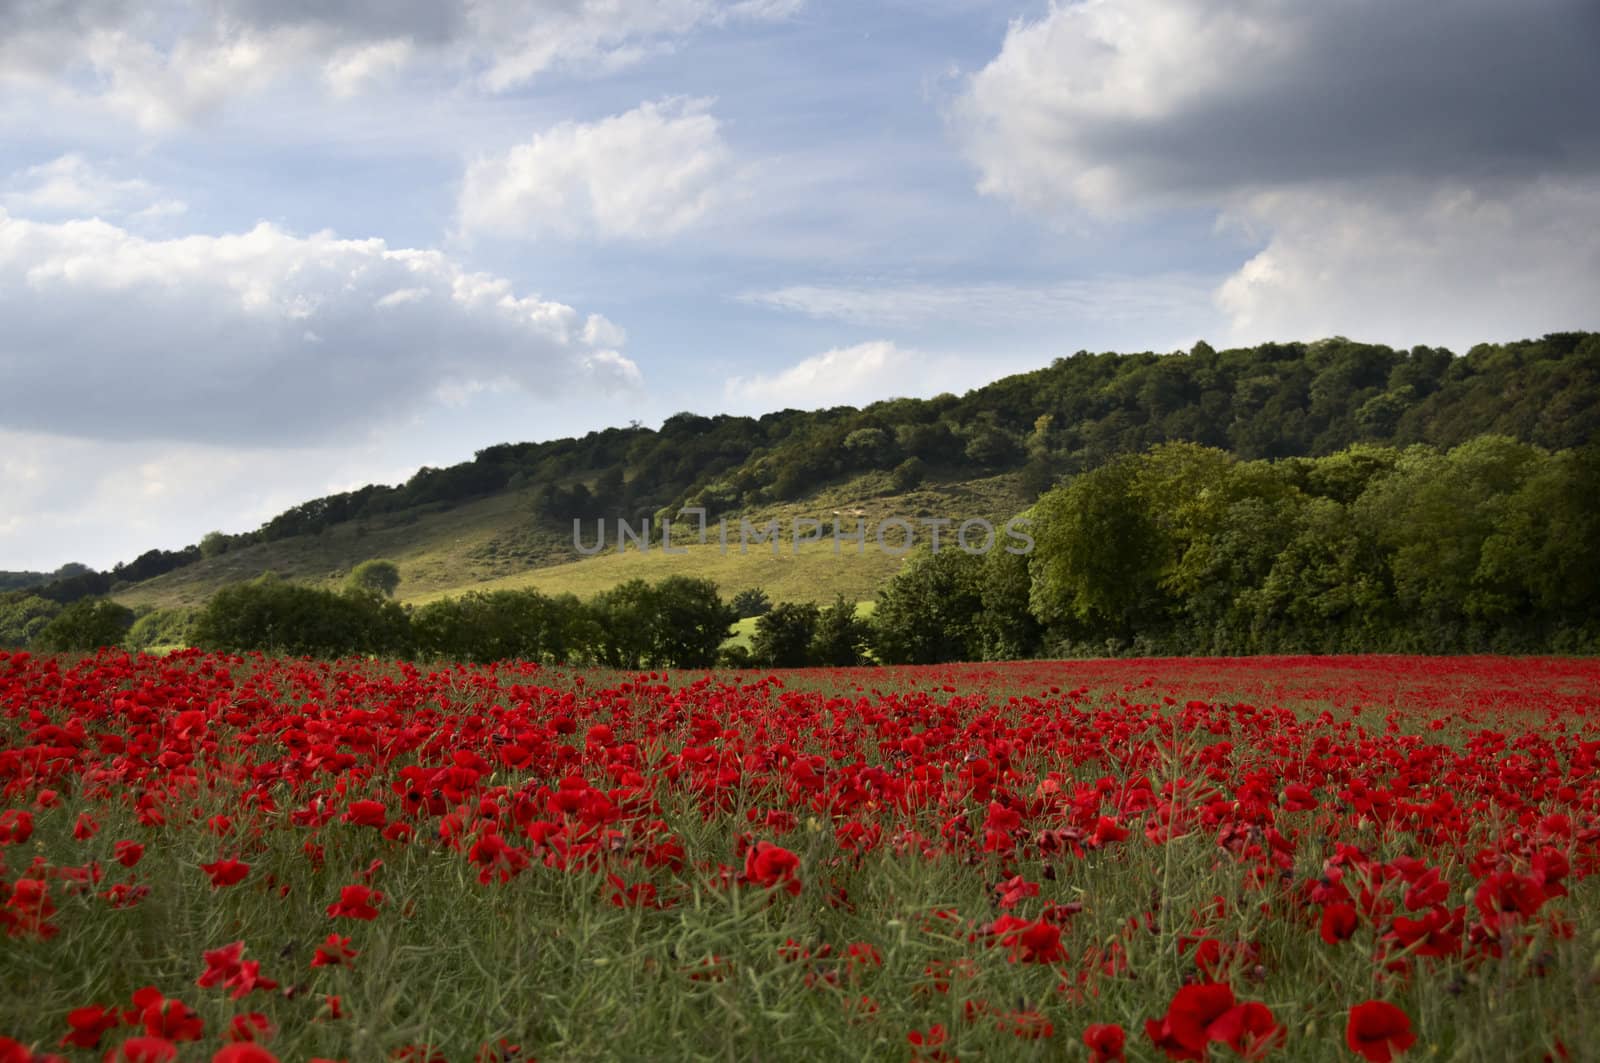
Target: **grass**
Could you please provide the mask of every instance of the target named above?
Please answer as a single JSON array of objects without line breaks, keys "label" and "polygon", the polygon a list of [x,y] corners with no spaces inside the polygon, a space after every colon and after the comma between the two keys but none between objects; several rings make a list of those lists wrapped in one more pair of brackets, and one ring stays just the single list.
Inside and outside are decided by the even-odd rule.
[{"label": "grass", "polygon": [[[254,578],[268,569],[287,579],[323,587],[337,587],[357,563],[374,557],[394,560],[401,570],[400,601],[416,604],[473,590],[524,587],[588,597],[633,577],[656,579],[675,574],[713,578],[726,597],[750,586],[764,587],[775,601],[829,601],[840,592],[853,599],[869,599],[898,568],[899,558],[878,550],[872,541],[860,556],[846,543],[837,557],[830,546],[807,546],[795,555],[786,544],[777,558],[769,548],[752,545],[748,554],[737,553],[737,517],[729,528],[733,542],[726,556],[714,545],[689,547],[689,554],[667,557],[658,548],[585,558],[574,549],[570,527],[533,519],[531,491],[509,491],[447,509],[433,506],[337,525],[322,533],[251,546],[115,591],[113,598],[131,607],[169,608],[201,605],[221,586]],[[1001,524],[1027,505],[1015,474],[965,481],[934,482],[909,492],[894,493],[886,474],[873,473],[822,489],[804,501],[767,506],[747,515],[754,525],[778,519],[786,530],[799,517],[852,522],[857,511],[869,526],[887,517],[982,517]]]}]

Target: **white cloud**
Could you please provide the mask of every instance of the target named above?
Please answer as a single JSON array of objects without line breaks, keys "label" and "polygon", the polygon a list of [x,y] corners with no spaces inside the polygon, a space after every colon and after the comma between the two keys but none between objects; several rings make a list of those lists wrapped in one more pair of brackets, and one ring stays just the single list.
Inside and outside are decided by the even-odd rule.
[{"label": "white cloud", "polygon": [[1144,323],[1159,318],[1190,319],[1207,311],[1210,286],[1200,278],[1173,276],[1100,278],[1043,285],[972,284],[942,285],[928,284],[798,285],[741,294],[741,301],[812,316],[870,326],[911,327],[943,322],[1001,327],[1021,321],[1033,326],[1064,322]]},{"label": "white cloud", "polygon": [[587,125],[565,121],[498,156],[477,160],[467,169],[460,199],[461,224],[469,232],[531,236],[550,234],[568,237],[591,233],[604,238],[657,238],[673,235],[700,221],[731,195],[736,178],[731,152],[721,137],[717,120],[709,113],[710,101],[681,99],[645,103],[634,109]]},{"label": "white cloud", "polygon": [[37,215],[75,215],[128,216],[147,220],[184,213],[187,208],[181,200],[166,196],[149,182],[135,178],[117,178],[90,164],[80,154],[68,153],[48,162],[25,168],[12,175],[0,197],[0,204],[11,210]]},{"label": "white cloud", "polygon": [[662,51],[703,28],[733,21],[768,21],[791,16],[802,0],[423,0],[389,3],[330,0],[313,4],[275,0],[218,0],[199,9],[181,0],[135,5],[103,0],[58,0],[47,4],[0,5],[0,82],[42,89],[47,97],[103,106],[155,132],[187,124],[231,100],[296,76],[325,86],[334,97],[351,95],[415,66],[495,92],[516,88],[552,70],[588,73],[618,69]]},{"label": "white cloud", "polygon": [[732,377],[725,383],[724,398],[740,409],[763,412],[781,408],[813,409],[845,404],[859,406],[894,397],[927,396],[945,392],[961,392],[1025,368],[1037,368],[1024,359],[1011,360],[935,353],[903,348],[888,340],[874,340],[813,355],[777,373],[747,377]]},{"label": "white cloud", "polygon": [[0,214],[0,428],[109,439],[166,439],[288,446],[350,433],[423,403],[442,389],[486,384],[518,388],[534,397],[601,393],[638,386],[638,368],[615,350],[621,331],[602,318],[515,291],[505,279],[468,271],[439,251],[391,248],[380,240],[346,240],[325,232],[301,237],[264,223],[242,233],[154,240],[101,220],[44,224]]},{"label": "white cloud", "polygon": [[1381,339],[1454,344],[1600,325],[1592,293],[1600,273],[1587,232],[1596,224],[1593,190],[1600,170],[1600,65],[1593,61],[1597,24],[1591,0],[1539,0],[1523,5],[1461,0],[1442,21],[1428,5],[1396,5],[1375,0],[1288,4],[1273,0],[1088,0],[1054,5],[1041,19],[1014,22],[996,59],[970,78],[951,111],[952,126],[979,173],[978,190],[1051,220],[1166,208],[1209,209],[1266,245],[1215,293],[1236,338],[1300,338],[1336,332]]},{"label": "white cloud", "polygon": [[1339,334],[1398,345],[1445,345],[1459,352],[1476,343],[1515,340],[1552,332],[1600,327],[1600,306],[1595,299],[1600,272],[1600,188],[1591,183],[1539,181],[1490,192],[1457,185],[1371,189],[1298,189],[1252,197],[1231,215],[1237,223],[1271,232],[1269,243],[1218,289],[1217,302],[1231,322],[1231,340],[1248,343]]}]

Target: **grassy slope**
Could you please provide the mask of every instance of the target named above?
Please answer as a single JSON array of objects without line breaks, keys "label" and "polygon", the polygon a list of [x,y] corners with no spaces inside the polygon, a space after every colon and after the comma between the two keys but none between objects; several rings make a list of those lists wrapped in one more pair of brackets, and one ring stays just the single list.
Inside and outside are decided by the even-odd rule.
[{"label": "grassy slope", "polygon": [[[725,555],[717,545],[715,524],[708,545],[689,545],[687,554],[666,556],[656,542],[648,552],[613,550],[614,524],[608,523],[608,550],[588,559],[573,549],[570,528],[533,520],[529,492],[505,492],[447,510],[421,509],[336,526],[319,536],[305,536],[254,546],[201,562],[116,592],[114,598],[128,605],[164,608],[199,605],[224,584],[250,579],[265,571],[317,586],[337,586],[356,563],[377,556],[395,561],[401,569],[400,600],[415,604],[472,590],[535,587],[548,593],[570,592],[586,597],[636,576],[653,580],[676,574],[712,578],[726,596],[748,587],[763,587],[775,601],[831,601],[836,594],[866,601],[899,568],[900,558],[878,550],[871,539],[862,553],[846,542],[835,555],[831,541],[795,552],[786,539],[776,558],[769,547],[752,545],[746,554],[738,552],[737,519],[729,523],[732,541]],[[889,517],[984,517],[1001,523],[1027,505],[1015,475],[929,484],[908,493],[893,494],[886,474],[875,473],[823,489],[804,501],[772,506],[748,515],[754,524],[777,518],[787,528],[797,516],[832,520],[836,511],[847,526],[859,509],[868,525]],[[586,541],[592,541],[593,523],[585,526]]]}]

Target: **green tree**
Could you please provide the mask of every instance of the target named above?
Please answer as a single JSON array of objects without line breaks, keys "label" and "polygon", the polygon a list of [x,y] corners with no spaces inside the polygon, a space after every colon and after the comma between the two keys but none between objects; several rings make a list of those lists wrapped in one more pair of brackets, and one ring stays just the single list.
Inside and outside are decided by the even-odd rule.
[{"label": "green tree", "polygon": [[98,648],[118,645],[134,621],[134,615],[131,609],[109,599],[82,599],[66,607],[40,631],[33,643],[46,652],[88,652]]},{"label": "green tree", "polygon": [[413,651],[409,618],[397,603],[362,594],[338,594],[286,582],[268,574],[258,579],[220,589],[201,610],[192,627],[193,643],[200,648],[229,652],[261,651],[301,656],[330,658],[355,655],[407,656]]},{"label": "green tree", "polygon": [[811,664],[826,667],[850,667],[862,664],[871,633],[869,625],[857,615],[857,604],[840,593],[831,605],[820,611],[807,655]]},{"label": "green tree", "polygon": [[1045,625],[1077,638],[1125,638],[1166,607],[1159,585],[1172,548],[1138,489],[1139,463],[1133,458],[1123,458],[1084,474],[1042,496],[1035,508],[1035,552],[1031,565],[1031,611]]},{"label": "green tree", "polygon": [[956,549],[942,549],[936,553],[921,547],[906,557],[900,570],[881,591],[871,623],[873,651],[881,662],[919,664],[982,659],[983,651],[978,622],[982,612],[982,558]]},{"label": "green tree", "polygon": [[730,604],[737,618],[743,619],[761,616],[773,607],[767,592],[760,588],[751,588],[741,591],[735,595]]},{"label": "green tree", "polygon": [[730,633],[731,626],[736,617],[733,611],[719,596],[715,582],[708,579],[672,575],[653,586],[653,614],[650,619],[651,636],[651,661],[655,666],[681,668],[703,668],[715,665],[719,649]]},{"label": "green tree", "polygon": [[978,655],[987,660],[1015,660],[1036,656],[1042,648],[1044,629],[1029,609],[1031,581],[1028,556],[996,548],[984,556],[979,581],[980,610],[975,621]]},{"label": "green tree", "polygon": [[34,594],[16,592],[0,597],[0,647],[16,648],[28,646],[61,612],[63,607],[58,603]]},{"label": "green tree", "polygon": [[346,582],[346,588],[352,591],[384,598],[392,598],[401,580],[398,566],[392,561],[380,559],[369,559],[358,564],[351,572]]},{"label": "green tree", "polygon": [[202,537],[198,545],[201,557],[207,559],[211,559],[222,555],[227,552],[229,544],[227,536],[220,531],[214,530]]},{"label": "green tree", "polygon": [[650,661],[655,642],[654,621],[656,606],[654,591],[649,583],[641,579],[632,579],[596,596],[589,603],[598,631],[598,639],[591,649],[595,663],[614,668],[639,669]]},{"label": "green tree", "polygon": [[763,667],[790,668],[804,667],[811,664],[810,651],[821,617],[821,610],[813,603],[779,603],[758,619],[752,640],[751,655],[753,662]]},{"label": "green tree", "polygon": [[1515,601],[1508,603],[1514,613],[1517,600],[1548,629],[1567,628],[1569,637],[1587,629],[1588,637],[1570,645],[1575,649],[1600,637],[1600,549],[1600,442],[1578,450],[1560,452],[1542,464],[1505,500],[1493,530],[1484,542],[1474,580]]},{"label": "green tree", "polygon": [[926,475],[926,466],[922,459],[915,455],[896,465],[891,474],[891,481],[895,490],[903,493],[915,489],[924,482]]}]

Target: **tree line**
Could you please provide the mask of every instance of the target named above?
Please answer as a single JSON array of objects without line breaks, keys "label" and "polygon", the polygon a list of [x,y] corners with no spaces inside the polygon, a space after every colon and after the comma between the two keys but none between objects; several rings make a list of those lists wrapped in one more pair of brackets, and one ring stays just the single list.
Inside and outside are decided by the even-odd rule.
[{"label": "tree line", "polygon": [[1221,448],[1244,460],[1327,456],[1355,444],[1457,446],[1482,433],[1503,435],[1553,451],[1584,446],[1600,428],[1600,334],[1572,332],[1512,343],[1478,345],[1459,357],[1440,347],[1405,350],[1335,338],[1308,343],[1276,343],[1219,351],[1202,342],[1187,352],[1129,354],[1078,352],[1039,370],[1002,379],[967,393],[810,411],[784,410],[757,418],[679,413],[654,430],[637,425],[541,443],[506,443],[482,449],[468,462],[444,468],[423,467],[403,484],[370,486],[301,503],[246,533],[213,532],[182,550],[151,550],[104,573],[78,568],[38,584],[33,573],[17,573],[8,595],[37,597],[64,605],[255,544],[321,533],[337,525],[396,513],[448,508],[503,491],[528,490],[536,516],[555,522],[594,517],[637,519],[696,505],[715,515],[800,498],[830,481],[874,471],[891,473],[897,490],[909,490],[926,475],[957,478],[1021,471],[1031,498],[1060,480],[1172,441]]},{"label": "tree line", "polygon": [[876,655],[886,663],[1113,654],[1243,654],[1269,652],[1600,652],[1600,445],[1553,452],[1503,436],[1482,436],[1450,449],[1357,445],[1325,457],[1245,461],[1218,449],[1177,442],[1113,460],[1046,493],[1030,511],[1037,545],[1032,555],[972,557],[953,550],[912,558],[882,591],[874,619]]},{"label": "tree line", "polygon": [[[1031,506],[1034,552],[973,555],[954,549],[912,553],[880,593],[871,617],[861,617],[854,602],[773,604],[753,589],[725,603],[713,581],[680,575],[653,584],[635,579],[587,600],[526,590],[471,593],[406,610],[390,599],[399,575],[387,561],[360,566],[343,592],[319,590],[268,577],[223,589],[187,624],[187,640],[204,648],[320,656],[364,654],[482,662],[511,658],[626,668],[740,666],[795,667],[1120,654],[1242,654],[1268,652],[1600,652],[1600,444],[1554,452],[1504,436],[1481,436],[1450,449],[1357,444],[1325,457],[1248,460],[1194,443],[1166,443],[1066,479]],[[40,645],[69,648],[133,628],[133,614],[107,601],[72,605],[41,629]],[[739,616],[758,617],[749,647],[723,644]],[[159,633],[160,614],[137,620]]]}]

